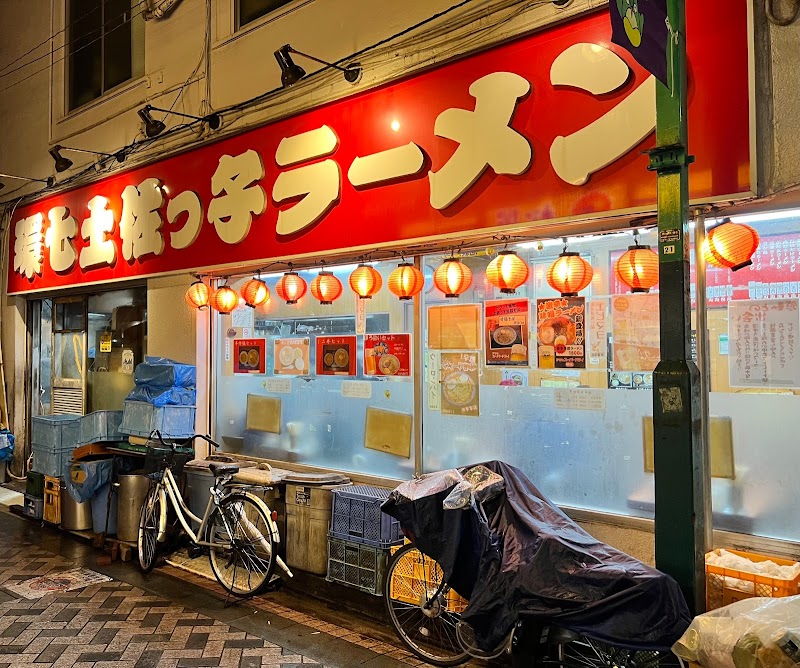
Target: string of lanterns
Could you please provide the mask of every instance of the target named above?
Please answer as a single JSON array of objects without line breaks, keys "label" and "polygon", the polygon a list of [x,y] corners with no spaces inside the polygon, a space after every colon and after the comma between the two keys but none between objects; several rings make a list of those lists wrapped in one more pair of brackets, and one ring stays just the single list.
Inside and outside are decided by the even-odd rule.
[{"label": "string of lanterns", "polygon": [[[751,264],[751,257],[758,248],[759,236],[753,228],[726,220],[710,229],[703,247],[704,258],[710,264],[736,271]],[[648,293],[659,281],[659,256],[649,245],[641,245],[635,232],[634,243],[614,264],[614,275],[634,293]],[[592,282],[594,272],[591,264],[578,253],[568,251],[565,239],[564,249],[546,273],[547,283],[564,297],[575,296]],[[486,277],[490,284],[505,294],[512,294],[527,281],[530,273],[529,265],[515,251],[504,249],[487,266]],[[210,307],[222,314],[228,314],[239,305],[240,297],[226,282],[213,291],[199,276],[187,289],[186,300],[191,307],[202,310]],[[447,298],[457,298],[472,286],[473,270],[453,254],[445,259],[433,274],[434,285]],[[401,300],[410,300],[422,291],[425,281],[422,272],[411,263],[401,262],[390,274],[387,281],[388,289]],[[352,272],[347,283],[359,299],[369,299],[379,292],[383,284],[383,277],[373,266],[362,262]],[[323,268],[310,284],[311,295],[323,305],[331,304],[344,294],[342,282],[331,272]],[[287,304],[295,304],[307,293],[309,285],[289,264],[289,268],[275,284],[275,293]],[[257,274],[242,286],[240,293],[245,304],[253,308],[268,303],[271,297],[269,287]]]}]

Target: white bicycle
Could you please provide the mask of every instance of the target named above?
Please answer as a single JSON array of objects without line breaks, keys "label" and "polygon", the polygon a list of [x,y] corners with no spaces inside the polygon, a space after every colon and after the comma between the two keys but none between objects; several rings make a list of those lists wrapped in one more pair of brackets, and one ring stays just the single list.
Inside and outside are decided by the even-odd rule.
[{"label": "white bicycle", "polygon": [[[141,511],[138,539],[139,564],[145,573],[152,570],[165,543],[168,526],[168,510],[171,505],[180,525],[195,549],[208,549],[211,568],[222,587],[236,597],[248,597],[258,594],[269,585],[277,563],[291,578],[292,573],[274,548],[281,539],[276,522],[277,516],[252,490],[266,490],[268,487],[237,484],[231,481],[240,468],[237,464],[211,464],[209,468],[215,479],[203,518],[193,514],[184,502],[176,481],[184,466],[192,457],[192,447],[196,438],[201,438],[215,448],[220,447],[210,437],[197,434],[178,446],[164,441],[158,432],[153,432],[161,447],[148,446],[144,470],[156,474]],[[201,524],[195,533],[186,518]]]}]

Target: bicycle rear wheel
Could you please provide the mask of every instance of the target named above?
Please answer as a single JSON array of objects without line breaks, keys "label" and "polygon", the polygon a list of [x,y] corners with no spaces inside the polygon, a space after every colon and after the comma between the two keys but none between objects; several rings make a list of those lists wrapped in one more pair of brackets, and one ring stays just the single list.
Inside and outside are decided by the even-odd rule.
[{"label": "bicycle rear wheel", "polygon": [[145,500],[141,511],[137,546],[140,566],[144,573],[150,573],[157,562],[159,550],[158,538],[160,518],[162,511],[162,496],[158,485],[152,485]]},{"label": "bicycle rear wheel", "polygon": [[243,597],[256,595],[266,587],[272,576],[276,564],[274,544],[270,523],[260,505],[244,494],[230,494],[212,513],[207,530],[206,541],[212,544],[209,553],[210,565],[219,583],[234,596]]},{"label": "bicycle rear wheel", "polygon": [[583,637],[568,643],[564,644],[559,657],[553,657],[547,665],[555,665],[565,668],[655,668],[679,667],[679,663],[674,655],[657,651],[641,650],[631,650],[617,647],[596,641],[590,638]]},{"label": "bicycle rear wheel", "polygon": [[419,658],[437,666],[455,666],[467,661],[469,657],[458,641],[456,628],[460,618],[461,606],[455,603],[455,597],[448,596],[450,588],[445,586],[437,597],[436,594],[443,580],[443,572],[437,562],[425,556],[413,545],[405,545],[395,554],[389,567],[385,580],[384,597],[391,622],[404,645]]}]

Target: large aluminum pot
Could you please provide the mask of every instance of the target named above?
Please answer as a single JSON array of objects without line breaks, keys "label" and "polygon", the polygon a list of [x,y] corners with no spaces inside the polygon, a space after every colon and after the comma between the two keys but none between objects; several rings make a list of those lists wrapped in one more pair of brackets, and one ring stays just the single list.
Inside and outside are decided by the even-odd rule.
[{"label": "large aluminum pot", "polygon": [[141,510],[148,492],[150,480],[145,474],[124,474],[119,476],[117,523],[117,536],[120,541],[137,542]]}]

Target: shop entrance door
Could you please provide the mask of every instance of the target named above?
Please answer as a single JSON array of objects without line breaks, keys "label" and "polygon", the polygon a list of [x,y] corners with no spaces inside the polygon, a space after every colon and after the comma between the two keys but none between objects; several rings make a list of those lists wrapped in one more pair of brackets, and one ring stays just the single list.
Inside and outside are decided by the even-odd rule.
[{"label": "shop entrance door", "polygon": [[86,345],[86,336],[87,308],[86,299],[81,297],[54,300],[54,311],[52,341],[51,414],[84,414],[86,403],[86,368],[87,364]]}]

